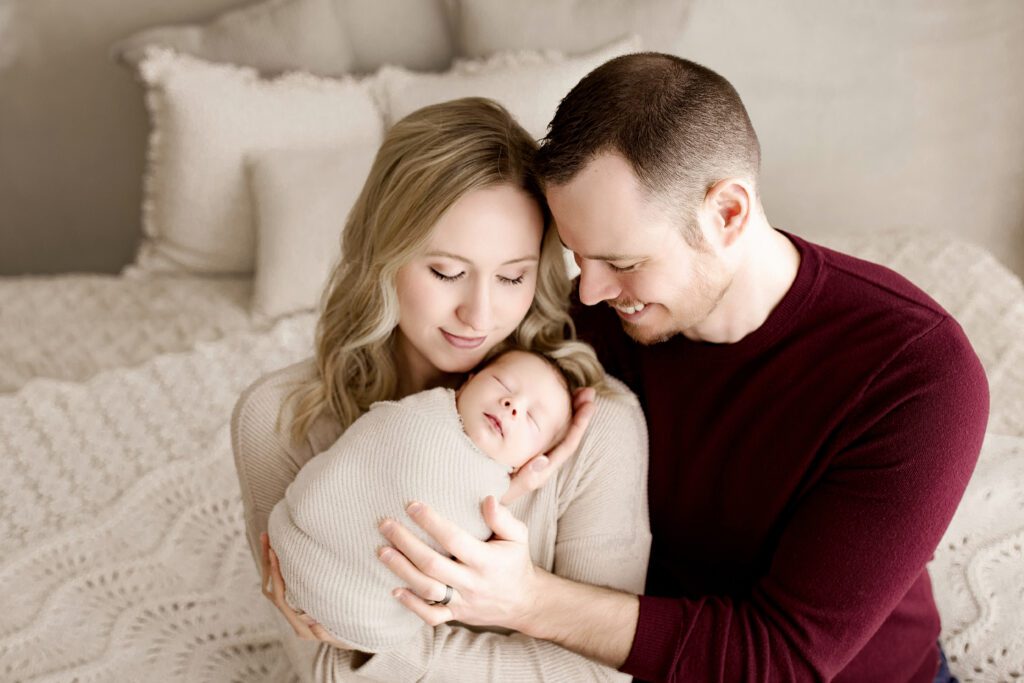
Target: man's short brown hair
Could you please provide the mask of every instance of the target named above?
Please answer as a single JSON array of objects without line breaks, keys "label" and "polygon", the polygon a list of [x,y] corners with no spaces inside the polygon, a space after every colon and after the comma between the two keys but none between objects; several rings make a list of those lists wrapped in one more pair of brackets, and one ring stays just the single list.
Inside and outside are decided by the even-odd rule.
[{"label": "man's short brown hair", "polygon": [[638,53],[612,59],[583,78],[560,103],[535,161],[537,173],[545,184],[561,185],[568,182],[596,155],[607,152],[619,153],[630,163],[641,185],[656,197],[683,211],[683,218],[690,218],[712,184],[726,177],[744,177],[757,184],[760,161],[759,142],[738,93],[726,79],[708,68],[675,56],[657,53]]}]

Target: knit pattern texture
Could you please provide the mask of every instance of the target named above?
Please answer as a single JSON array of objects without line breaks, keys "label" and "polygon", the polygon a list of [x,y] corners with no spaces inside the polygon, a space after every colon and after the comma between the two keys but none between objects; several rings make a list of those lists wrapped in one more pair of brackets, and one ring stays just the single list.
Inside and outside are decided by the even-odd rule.
[{"label": "knit pattern texture", "polygon": [[[408,643],[422,627],[422,621],[390,595],[396,578],[375,555],[383,540],[376,528],[382,518],[405,519],[404,507],[412,500],[427,500],[438,513],[483,541],[492,534],[480,511],[480,504],[487,495],[501,496],[509,486],[508,468],[480,451],[463,430],[452,389],[436,388],[395,401],[379,402],[355,421],[329,449],[311,460],[301,470],[269,517],[269,539],[280,560],[289,603],[309,614],[336,637],[363,652],[387,651]],[[409,524],[409,530],[438,552],[447,553],[418,526]]]},{"label": "knit pattern texture", "polygon": [[[231,308],[205,307],[203,286],[182,284],[194,299],[163,282],[156,289],[108,275],[0,279],[1,362],[8,393],[0,396],[0,584],[5,587],[0,619],[0,681],[295,681],[282,647],[273,608],[263,599],[247,540],[227,429],[232,409],[241,391],[258,377],[311,355],[314,320],[309,314],[286,319],[262,332],[238,332],[229,317]],[[939,236],[899,232],[831,241],[828,245],[891,266],[925,289],[961,322],[987,370],[993,399],[989,431],[974,478],[929,568],[943,623],[942,640],[955,674],[963,681],[1009,681],[1024,678],[1024,364],[1024,285],[985,250]],[[164,335],[150,308],[168,297],[184,306],[168,311],[164,327],[188,320],[171,334],[173,354],[146,340]],[[136,302],[140,308],[115,316],[101,303],[90,309],[93,296]],[[58,355],[82,354],[68,365]]]},{"label": "knit pattern texture", "polygon": [[247,313],[253,282],[248,278],[180,276],[127,277],[73,274],[69,275],[0,278],[0,389],[0,393],[13,392],[33,378],[42,377],[64,380],[84,380],[103,370],[137,364],[162,353],[191,349],[197,342],[215,340],[234,332],[257,328],[258,322]]}]

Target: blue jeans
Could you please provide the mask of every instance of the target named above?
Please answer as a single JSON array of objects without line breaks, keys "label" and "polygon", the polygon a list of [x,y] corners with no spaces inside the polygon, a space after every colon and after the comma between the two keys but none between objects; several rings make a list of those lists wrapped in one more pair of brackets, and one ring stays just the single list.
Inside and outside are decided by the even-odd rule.
[{"label": "blue jeans", "polygon": [[954,676],[952,674],[948,666],[948,662],[940,643],[939,647],[940,661],[940,667],[934,679],[934,683],[959,683],[958,679]]}]

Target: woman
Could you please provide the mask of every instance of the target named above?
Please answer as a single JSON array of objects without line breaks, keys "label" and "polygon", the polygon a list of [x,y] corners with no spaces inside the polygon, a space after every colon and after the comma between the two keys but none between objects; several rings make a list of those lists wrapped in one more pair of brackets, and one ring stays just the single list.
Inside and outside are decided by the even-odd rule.
[{"label": "woman", "polygon": [[[546,205],[530,167],[536,144],[503,108],[488,100],[469,98],[420,109],[396,124],[386,137],[344,230],[342,256],[328,286],[318,327],[315,358],[272,373],[247,389],[237,403],[232,423],[232,442],[241,486],[249,543],[262,569],[264,590],[291,627],[284,643],[294,666],[305,680],[417,680],[434,676],[447,680],[599,680],[621,675],[554,645],[517,634],[478,632],[448,624],[424,626],[413,648],[370,656],[343,649],[305,616],[293,612],[284,601],[284,584],[265,536],[268,515],[304,463],[327,447],[376,400],[399,398],[426,388],[455,385],[490,351],[506,341],[554,354],[576,342],[565,339],[569,286],[556,232],[547,222]],[[646,432],[642,413],[631,394],[589,400],[591,395],[577,396],[573,428],[560,446],[521,469],[506,500],[515,516],[529,525],[531,558],[540,566],[575,579],[636,592],[642,590],[650,541],[646,515]],[[583,432],[592,413],[594,418],[584,439]]]}]

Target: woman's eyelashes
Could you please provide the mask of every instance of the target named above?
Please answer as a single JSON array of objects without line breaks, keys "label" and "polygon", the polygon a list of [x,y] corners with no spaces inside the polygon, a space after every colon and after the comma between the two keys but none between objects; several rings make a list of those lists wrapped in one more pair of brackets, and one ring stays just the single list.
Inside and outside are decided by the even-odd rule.
[{"label": "woman's eyelashes", "polygon": [[465,271],[462,271],[453,275],[448,275],[432,267],[431,266],[430,270],[432,274],[440,280],[447,282],[453,282],[460,279],[465,275]]},{"label": "woman's eyelashes", "polygon": [[[454,274],[447,274],[433,267],[428,268],[434,276],[440,280],[446,282],[452,282],[462,279],[466,274],[465,270]],[[510,285],[518,285],[523,283],[525,279],[525,273],[513,278],[501,275],[496,276],[500,283]]]},{"label": "woman's eyelashes", "polygon": [[639,263],[636,263],[624,266],[618,266],[614,264],[609,262],[608,264],[611,269],[616,272],[629,272],[634,270],[638,267]]}]

